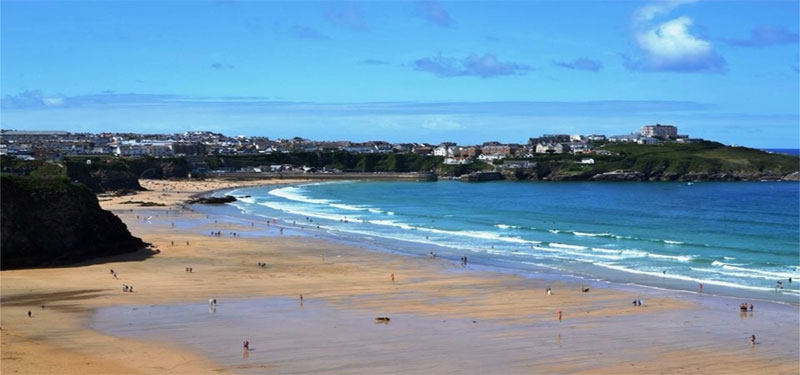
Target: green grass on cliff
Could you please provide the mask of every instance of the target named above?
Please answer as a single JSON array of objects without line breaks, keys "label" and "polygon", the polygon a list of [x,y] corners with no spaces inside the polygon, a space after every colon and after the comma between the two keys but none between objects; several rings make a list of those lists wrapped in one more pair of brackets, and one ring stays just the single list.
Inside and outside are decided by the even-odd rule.
[{"label": "green grass on cliff", "polygon": [[703,142],[685,144],[675,143],[666,143],[658,145],[643,145],[628,143],[605,144],[602,149],[619,153],[619,156],[601,157],[598,164],[604,165],[606,169],[630,169],[647,173],[651,171],[661,170],[665,173],[676,173],[680,174],[692,172],[717,173],[767,173],[785,174],[797,171],[800,167],[800,159],[794,156],[770,153],[760,150],[742,147],[730,147],[719,143]]}]

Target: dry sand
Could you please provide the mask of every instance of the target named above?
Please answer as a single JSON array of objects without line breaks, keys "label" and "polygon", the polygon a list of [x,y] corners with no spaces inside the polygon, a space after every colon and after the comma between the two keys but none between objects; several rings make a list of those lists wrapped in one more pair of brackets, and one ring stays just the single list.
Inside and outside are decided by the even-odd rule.
[{"label": "dry sand", "polygon": [[[134,233],[161,250],[161,254],[133,253],[68,267],[0,272],[3,374],[324,373],[649,373],[749,373],[798,374],[797,308],[759,309],[756,316],[739,318],[735,300],[727,311],[723,299],[708,304],[700,298],[677,298],[677,293],[647,296],[647,307],[632,307],[629,301],[642,295],[607,287],[581,293],[580,286],[495,272],[471,270],[449,261],[367,251],[314,238],[279,236],[276,229],[218,222],[175,205],[200,191],[244,185],[239,182],[214,181],[202,182],[142,181],[150,191],[124,197],[100,197],[102,205],[118,214]],[[146,306],[185,303],[201,304],[213,297],[223,302],[267,297],[296,298],[303,293],[308,325],[275,313],[253,323],[269,340],[270,351],[253,352],[248,358],[213,355],[214,345],[194,339],[190,328],[175,331],[174,337],[129,338],[88,329],[97,309],[114,306]],[[360,327],[359,318],[393,315],[391,336],[380,336],[371,317]],[[266,230],[267,237],[231,237],[228,232],[245,233]],[[136,204],[121,204],[128,200],[164,203],[165,207],[140,207]],[[342,320],[342,329],[330,331],[331,314]],[[751,346],[747,340],[751,331],[759,332],[759,345]],[[134,293],[122,293],[122,283],[134,286]],[[224,237],[212,237],[202,233],[220,230]],[[556,311],[563,311],[563,322],[556,321]],[[551,286],[555,293],[548,297],[543,290]],[[173,228],[171,222],[192,223]],[[267,262],[268,268],[257,267],[257,262]],[[119,279],[112,278],[109,269],[115,270]],[[288,332],[283,322],[294,322]]]}]

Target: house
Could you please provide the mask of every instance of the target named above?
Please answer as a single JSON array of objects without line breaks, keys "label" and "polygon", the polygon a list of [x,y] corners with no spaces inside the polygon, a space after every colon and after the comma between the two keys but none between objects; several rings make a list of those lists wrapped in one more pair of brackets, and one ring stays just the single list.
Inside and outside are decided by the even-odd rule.
[{"label": "house", "polygon": [[444,164],[451,165],[458,165],[467,164],[471,161],[467,158],[462,156],[456,156],[454,157],[445,157],[444,162]]},{"label": "house", "polygon": [[381,153],[385,153],[392,152],[393,150],[393,145],[387,142],[383,141],[372,141],[368,142],[372,147],[374,151],[373,152]]},{"label": "house", "polygon": [[630,133],[632,134],[622,135],[618,135],[611,136],[607,139],[612,142],[637,142],[642,136],[641,134],[637,133]]},{"label": "house", "polygon": [[539,154],[559,154],[569,152],[569,143],[556,143],[548,142],[546,143],[541,143],[537,144],[535,152]]},{"label": "house", "polygon": [[419,144],[421,145],[416,145],[412,148],[411,152],[416,154],[423,155],[431,155],[433,151],[433,147],[429,145],[425,144]]},{"label": "house", "polygon": [[606,141],[606,136],[604,135],[593,134],[585,136],[587,137],[584,138],[589,141]]},{"label": "house", "polygon": [[501,157],[501,158],[505,157],[512,156],[515,151],[519,148],[519,145],[507,144],[502,144],[498,142],[485,142],[480,149],[482,154],[497,155]]},{"label": "house", "polygon": [[410,143],[397,143],[392,145],[392,150],[395,152],[402,153],[406,153],[411,152],[414,146],[414,144]]},{"label": "house", "polygon": [[500,159],[504,158],[504,156],[499,154],[482,154],[477,157],[478,160],[489,162],[496,160],[500,160]]},{"label": "house", "polygon": [[657,144],[661,143],[661,140],[651,137],[642,137],[635,141],[639,144],[643,144],[648,145]]},{"label": "house", "polygon": [[435,156],[450,157],[454,157],[459,151],[456,145],[456,143],[452,142],[444,142],[440,144],[440,145],[433,149],[433,155]]},{"label": "house", "polygon": [[586,153],[591,152],[591,147],[587,144],[583,142],[571,142],[567,144],[569,148],[569,152],[573,154]]}]

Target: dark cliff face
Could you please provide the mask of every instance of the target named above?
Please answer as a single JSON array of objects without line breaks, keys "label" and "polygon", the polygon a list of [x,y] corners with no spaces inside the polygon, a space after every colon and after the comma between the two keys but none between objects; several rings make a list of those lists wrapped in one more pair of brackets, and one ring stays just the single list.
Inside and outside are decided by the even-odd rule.
[{"label": "dark cliff face", "polygon": [[94,194],[83,185],[70,183],[65,179],[43,179],[27,177],[1,176],[0,181],[0,248],[0,269],[48,266],[72,263],[92,258],[135,251],[148,245],[138,238],[131,235],[126,226],[117,216],[101,208]]}]

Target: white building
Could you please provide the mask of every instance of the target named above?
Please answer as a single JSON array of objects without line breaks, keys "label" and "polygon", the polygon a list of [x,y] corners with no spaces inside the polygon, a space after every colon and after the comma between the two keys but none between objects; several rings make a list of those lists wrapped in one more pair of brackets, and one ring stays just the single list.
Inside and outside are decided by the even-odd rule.
[{"label": "white building", "polygon": [[640,134],[645,137],[662,138],[677,138],[677,127],[670,125],[664,125],[657,124],[653,125],[643,126],[641,129]]}]

